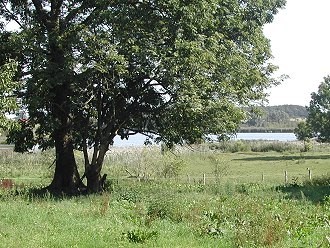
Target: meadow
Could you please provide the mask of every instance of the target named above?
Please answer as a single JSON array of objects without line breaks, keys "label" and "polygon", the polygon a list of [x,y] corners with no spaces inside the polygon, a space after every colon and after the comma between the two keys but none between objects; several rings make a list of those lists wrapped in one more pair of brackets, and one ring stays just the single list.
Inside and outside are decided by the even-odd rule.
[{"label": "meadow", "polygon": [[[73,196],[42,194],[37,189],[50,183],[52,177],[54,156],[53,151],[19,154],[9,150],[1,151],[0,164],[0,247],[330,247],[330,176],[329,172],[330,146],[314,144],[310,152],[301,152],[303,147],[301,143],[265,142],[246,142],[238,141],[181,148],[171,151],[157,147],[129,148],[114,148],[107,154],[103,171],[109,175],[108,190],[98,195]],[[83,165],[82,155],[77,152],[77,163]]]}]

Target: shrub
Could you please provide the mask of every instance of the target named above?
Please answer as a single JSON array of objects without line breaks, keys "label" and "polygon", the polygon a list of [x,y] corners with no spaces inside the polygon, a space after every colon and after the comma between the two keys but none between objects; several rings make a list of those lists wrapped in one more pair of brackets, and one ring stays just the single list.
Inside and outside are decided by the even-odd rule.
[{"label": "shrub", "polygon": [[244,140],[239,140],[237,141],[230,141],[210,144],[209,147],[212,150],[218,150],[222,152],[233,152],[231,153],[240,152],[250,152],[248,151],[257,152],[268,152],[272,151],[281,152],[295,152],[299,151],[303,148],[301,144],[296,142],[292,142],[270,141],[264,141],[260,140],[256,141],[250,140],[252,141]]},{"label": "shrub", "polygon": [[164,155],[163,159],[162,159],[160,167],[159,176],[165,178],[169,178],[178,177],[183,168],[184,168],[185,164],[184,160],[182,160],[179,156],[171,155]]},{"label": "shrub", "polygon": [[156,231],[150,231],[143,229],[144,230],[138,229],[134,229],[136,230],[132,230],[125,233],[123,233],[123,236],[127,238],[129,242],[136,243],[144,243],[149,239],[157,236],[158,234],[158,232]]},{"label": "shrub", "polygon": [[183,213],[182,208],[184,207],[180,205],[180,201],[178,201],[179,198],[175,196],[164,195],[150,200],[147,212],[147,216],[152,220],[159,218],[160,219],[166,219],[171,220],[177,222],[181,222],[183,218]]},{"label": "shrub", "polygon": [[303,184],[306,186],[330,186],[330,174],[326,174],[328,175],[325,175],[313,178],[312,180],[306,180]]}]

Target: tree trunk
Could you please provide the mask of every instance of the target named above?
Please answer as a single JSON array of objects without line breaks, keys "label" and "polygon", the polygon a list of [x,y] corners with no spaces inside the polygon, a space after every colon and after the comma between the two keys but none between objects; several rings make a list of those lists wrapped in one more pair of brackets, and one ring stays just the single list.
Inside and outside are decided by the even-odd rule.
[{"label": "tree trunk", "polygon": [[36,11],[35,13],[39,24],[44,26],[47,33],[48,44],[47,45],[47,68],[45,71],[45,83],[49,89],[49,102],[50,109],[47,109],[52,120],[53,124],[52,137],[55,141],[56,157],[56,164],[54,176],[52,182],[47,188],[52,191],[75,193],[79,192],[82,188],[82,183],[78,172],[74,154],[74,150],[71,131],[71,109],[72,103],[70,99],[72,83],[70,76],[74,73],[68,67],[68,63],[65,55],[69,50],[64,49],[70,49],[70,44],[67,44],[68,40],[63,39],[63,35],[66,31],[65,29],[66,25],[60,26],[62,14],[63,1],[51,1],[50,7],[51,11],[48,10],[49,6],[43,6],[42,1],[32,1]]},{"label": "tree trunk", "polygon": [[93,158],[96,158],[92,160],[92,162],[85,173],[86,174],[87,182],[87,188],[88,192],[95,193],[100,192],[105,190],[105,183],[107,175],[107,174],[102,175],[101,177],[101,172],[103,164],[104,158],[108,149],[108,144],[103,144],[98,152],[98,149],[94,150],[94,154],[95,153],[99,154]]},{"label": "tree trunk", "polygon": [[86,174],[87,182],[87,191],[90,193],[97,193],[106,190],[106,186],[105,185],[107,174],[103,174],[103,176],[101,176],[101,172],[102,164],[101,166],[97,165],[93,166],[91,166]]},{"label": "tree trunk", "polygon": [[55,141],[56,163],[55,171],[53,180],[51,184],[48,188],[53,191],[58,191],[65,192],[70,194],[74,194],[80,192],[84,188],[78,172],[77,166],[74,155],[74,149],[71,131],[71,123],[70,114],[71,104],[69,100],[70,93],[69,92],[69,88],[70,82],[65,81],[61,84],[59,84],[54,87],[55,96],[53,102],[54,102],[52,112],[53,119],[56,127],[54,130],[52,135]]},{"label": "tree trunk", "polygon": [[103,188],[101,184],[101,176],[100,172],[97,168],[96,166],[91,166],[89,170],[86,174],[87,182],[87,188],[88,192],[95,193],[103,191]]},{"label": "tree trunk", "polygon": [[76,194],[86,189],[85,188],[80,178],[75,159],[73,146],[71,141],[68,137],[64,132],[62,135],[58,135],[55,139],[56,157],[56,164],[55,171],[53,179],[51,183],[48,187],[49,190],[55,192],[62,192],[70,194]]}]

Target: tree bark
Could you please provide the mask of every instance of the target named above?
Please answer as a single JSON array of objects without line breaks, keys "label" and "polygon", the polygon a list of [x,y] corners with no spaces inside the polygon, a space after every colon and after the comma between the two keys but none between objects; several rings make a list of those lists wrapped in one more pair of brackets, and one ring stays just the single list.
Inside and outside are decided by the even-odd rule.
[{"label": "tree bark", "polygon": [[52,113],[55,124],[55,128],[52,135],[55,143],[56,158],[55,171],[52,183],[47,187],[52,191],[59,191],[69,193],[77,193],[81,191],[85,188],[80,178],[74,154],[74,149],[71,131],[71,125],[70,114],[71,104],[69,100],[70,92],[69,88],[70,82],[65,81],[61,84],[59,84],[54,87],[55,95]]},{"label": "tree bark", "polygon": [[88,192],[93,193],[95,193],[103,191],[103,188],[101,184],[101,176],[100,172],[97,168],[96,166],[91,166],[89,170],[86,174],[87,182],[87,188]]},{"label": "tree bark", "polygon": [[107,175],[105,174],[101,177],[101,172],[104,160],[105,155],[108,150],[108,142],[105,142],[107,143],[102,145],[101,144],[100,149],[94,148],[94,158],[91,163],[88,167],[86,172],[85,172],[87,180],[87,188],[88,192],[95,193],[100,192],[105,190],[105,183],[106,177]]},{"label": "tree bark", "polygon": [[84,187],[79,175],[74,155],[74,149],[71,131],[71,124],[70,113],[71,109],[70,94],[72,94],[70,88],[72,83],[70,77],[69,71],[66,64],[65,52],[61,39],[61,33],[64,31],[60,29],[60,14],[61,4],[52,4],[51,8],[50,15],[44,15],[45,11],[38,1],[34,1],[39,18],[45,26],[48,33],[48,38],[49,50],[47,70],[48,72],[48,84],[51,86],[50,93],[54,93],[54,96],[50,98],[51,106],[51,114],[54,124],[54,129],[51,133],[55,143],[56,159],[54,178],[51,183],[47,188],[51,191],[73,194],[77,193],[84,189]]},{"label": "tree bark", "polygon": [[79,173],[77,169],[77,165],[75,160],[74,153],[73,145],[66,132],[62,132],[55,137],[56,160],[56,164],[54,176],[51,184],[47,187],[50,191],[55,192],[62,192],[70,194],[76,194],[86,189],[80,179]]}]

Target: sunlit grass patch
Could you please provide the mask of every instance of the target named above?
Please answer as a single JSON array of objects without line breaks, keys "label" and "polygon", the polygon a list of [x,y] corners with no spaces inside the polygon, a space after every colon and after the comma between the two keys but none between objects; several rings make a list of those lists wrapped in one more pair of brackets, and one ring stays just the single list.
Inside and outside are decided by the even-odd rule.
[{"label": "sunlit grass patch", "polygon": [[[8,179],[14,175],[18,176],[5,182],[4,187],[0,188],[0,234],[1,246],[8,247],[298,247],[327,247],[329,234],[330,216],[328,161],[328,154],[320,152],[299,153],[280,153],[276,152],[260,153],[224,153],[208,150],[193,150],[189,149],[165,156],[154,147],[116,154],[108,153],[104,170],[110,175],[109,190],[101,194],[70,197],[65,195],[52,195],[46,191],[39,190],[51,180],[53,153],[45,153],[31,154],[2,158],[9,163],[0,167],[2,179]],[[168,165],[177,165],[175,173],[169,176],[159,173]],[[147,178],[132,178],[126,170],[135,174],[146,171],[154,172]],[[288,180],[285,184],[284,171],[288,172]],[[310,181],[307,168],[313,172]],[[36,180],[23,180],[26,175]],[[46,181],[37,180],[46,175]],[[206,183],[202,181],[204,173],[206,177]],[[26,166],[21,165],[21,161],[26,161]],[[5,166],[13,166],[9,171]]]}]

